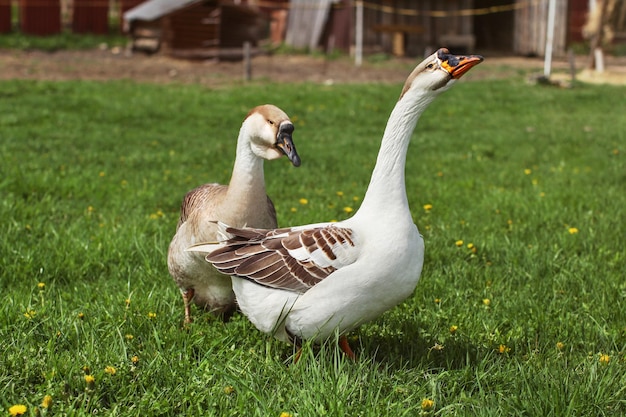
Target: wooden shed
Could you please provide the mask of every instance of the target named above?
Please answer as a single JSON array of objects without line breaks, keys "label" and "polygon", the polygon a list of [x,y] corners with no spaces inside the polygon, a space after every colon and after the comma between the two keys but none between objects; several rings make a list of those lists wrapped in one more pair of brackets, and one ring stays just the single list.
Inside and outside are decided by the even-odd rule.
[{"label": "wooden shed", "polygon": [[[384,52],[399,56],[421,56],[426,51],[442,45],[446,45],[460,52],[473,50],[476,42],[473,24],[473,15],[461,12],[472,9],[475,0],[424,0],[417,2],[413,0],[372,0],[361,3],[363,20],[362,48],[368,53]],[[341,49],[348,49],[350,45],[357,42],[354,28],[357,23],[354,19],[356,3],[346,0],[325,0],[316,2],[313,7],[309,0],[291,0],[291,5],[287,30],[286,43],[293,47],[313,49],[321,46],[327,49],[330,44]],[[350,28],[352,33],[346,33],[346,28]]]},{"label": "wooden shed", "polygon": [[132,39],[134,49],[155,52],[160,49],[166,54],[177,57],[192,59],[221,58],[241,58],[243,42],[250,42],[252,46],[256,46],[260,37],[262,17],[258,9],[252,6],[232,1],[206,0],[149,0],[130,10],[124,14],[124,23]]},{"label": "wooden shed", "polygon": [[[286,43],[293,47],[310,49],[336,47],[347,51],[354,45],[365,53],[385,52],[398,56],[420,56],[440,46],[446,46],[458,53],[487,51],[498,53],[513,53],[521,55],[541,55],[545,54],[549,0],[371,0],[360,2],[349,0],[291,0],[290,4]],[[556,0],[556,17],[552,48],[554,54],[563,55],[571,42],[581,42],[581,27],[586,17],[588,0]],[[359,40],[357,27],[362,27],[362,36]],[[356,16],[362,16],[362,26]],[[346,28],[351,29],[346,36]],[[623,0],[614,0],[623,4]]]}]

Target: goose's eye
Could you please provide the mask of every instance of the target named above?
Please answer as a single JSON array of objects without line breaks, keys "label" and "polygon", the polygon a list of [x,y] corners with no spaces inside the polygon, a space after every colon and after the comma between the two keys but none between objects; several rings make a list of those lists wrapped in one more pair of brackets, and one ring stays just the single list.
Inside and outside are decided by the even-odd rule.
[{"label": "goose's eye", "polygon": [[431,64],[428,64],[426,68],[429,69],[433,69],[434,67],[434,63],[429,63]]}]

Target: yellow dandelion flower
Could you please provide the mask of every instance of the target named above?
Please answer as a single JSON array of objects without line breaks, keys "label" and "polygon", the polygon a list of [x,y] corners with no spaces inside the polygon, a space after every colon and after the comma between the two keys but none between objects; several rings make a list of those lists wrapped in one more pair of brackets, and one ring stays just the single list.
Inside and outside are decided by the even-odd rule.
[{"label": "yellow dandelion flower", "polygon": [[421,407],[423,411],[427,411],[431,410],[434,406],[434,401],[430,399],[423,399],[421,403]]},{"label": "yellow dandelion flower", "polygon": [[228,395],[232,394],[235,390],[234,387],[230,386],[223,387],[225,388],[223,389],[224,393]]},{"label": "yellow dandelion flower", "polygon": [[156,313],[152,312],[149,312],[148,314],[148,318],[153,319],[157,318],[156,317]]},{"label": "yellow dandelion flower", "polygon": [[343,210],[344,212],[349,214],[350,213],[354,211],[352,207],[348,206],[344,207]]},{"label": "yellow dandelion flower", "polygon": [[134,364],[137,364],[139,361],[139,357],[136,355],[135,355],[131,358],[131,362]]},{"label": "yellow dandelion flower", "polygon": [[600,363],[605,365],[609,363],[610,361],[610,356],[607,354],[601,354],[599,358]]},{"label": "yellow dandelion flower", "polygon": [[125,303],[127,307],[130,306],[131,302],[131,300],[132,299],[129,298],[125,299]]},{"label": "yellow dandelion flower", "polygon": [[483,305],[488,306],[490,306],[491,302],[491,300],[487,298],[484,298],[482,301]]},{"label": "yellow dandelion flower", "polygon": [[433,207],[433,205],[431,204],[425,204],[424,206],[423,204],[423,209],[427,212],[429,212]]},{"label": "yellow dandelion flower", "polygon": [[472,249],[474,248],[474,244],[473,243],[469,243],[466,245],[468,249]]},{"label": "yellow dandelion flower", "polygon": [[508,353],[511,349],[511,348],[503,344],[500,344],[498,348],[498,352],[501,354]]},{"label": "yellow dandelion flower", "polygon": [[342,197],[344,196],[344,192],[342,191],[337,191],[336,194],[338,197]]},{"label": "yellow dandelion flower", "polygon": [[528,169],[524,169],[524,174],[526,175],[530,175],[532,172],[532,170],[527,168]]},{"label": "yellow dandelion flower", "polygon": [[353,196],[352,199],[354,202],[358,202],[360,199],[360,197],[358,196]]},{"label": "yellow dandelion flower", "polygon": [[32,319],[36,316],[36,312],[33,310],[27,310],[24,314],[25,317],[30,320],[31,319]]},{"label": "yellow dandelion flower", "polygon": [[435,304],[439,304],[441,303],[441,299],[439,298],[435,298],[434,300]]},{"label": "yellow dandelion flower", "polygon": [[88,366],[84,366],[81,368],[85,374],[90,374],[91,371],[89,367]]},{"label": "yellow dandelion flower", "polygon": [[574,227],[570,227],[568,230],[569,233],[572,234],[577,234],[579,231],[580,230]]},{"label": "yellow dandelion flower", "polygon": [[128,341],[129,339],[129,341],[134,339],[134,336],[131,334],[126,334],[125,337]]},{"label": "yellow dandelion flower", "polygon": [[458,326],[457,325],[453,325],[451,326],[450,326],[449,330],[451,334],[455,334],[457,332],[458,328]]},{"label": "yellow dandelion flower", "polygon": [[89,385],[93,384],[95,381],[95,377],[93,375],[87,374],[89,375],[85,375],[84,378],[85,382]]},{"label": "yellow dandelion flower", "polygon": [[457,247],[461,247],[463,244],[464,243],[463,240],[457,240],[455,243],[455,244]]},{"label": "yellow dandelion flower", "polygon": [[293,213],[297,212],[297,208],[296,207],[292,207],[291,206],[290,211]]},{"label": "yellow dandelion flower", "polygon": [[8,411],[11,416],[17,416],[25,414],[27,410],[26,406],[21,404],[17,404],[12,406],[11,406]]},{"label": "yellow dandelion flower", "polygon": [[91,206],[88,206],[87,210],[90,214],[91,213],[95,210],[94,207],[90,205]]},{"label": "yellow dandelion flower", "polygon": [[41,290],[45,289],[46,284],[43,282],[39,282],[37,285],[37,287]]},{"label": "yellow dandelion flower", "polygon": [[83,312],[79,312],[77,316],[79,318],[77,319],[83,320],[85,316]]},{"label": "yellow dandelion flower", "polygon": [[283,411],[283,413],[282,411],[279,417],[293,417],[293,415],[291,413]]},{"label": "yellow dandelion flower", "polygon": [[99,176],[102,177],[103,177],[107,174],[103,171],[101,171],[100,173],[99,171]]},{"label": "yellow dandelion flower", "polygon": [[115,367],[111,366],[106,366],[104,370],[104,372],[111,375],[115,375],[117,371]]},{"label": "yellow dandelion flower", "polygon": [[564,343],[563,343],[559,341],[559,342],[556,343],[556,348],[560,351],[562,351],[563,350],[565,346]]},{"label": "yellow dandelion flower", "polygon": [[299,202],[301,205],[305,205],[308,204],[308,199],[304,198],[300,198],[299,201]]},{"label": "yellow dandelion flower", "polygon": [[513,222],[510,218],[509,220],[508,218],[507,223],[509,226],[513,224]]},{"label": "yellow dandelion flower", "polygon": [[45,408],[49,408],[52,404],[53,401],[52,396],[46,394],[42,400],[41,407]]}]

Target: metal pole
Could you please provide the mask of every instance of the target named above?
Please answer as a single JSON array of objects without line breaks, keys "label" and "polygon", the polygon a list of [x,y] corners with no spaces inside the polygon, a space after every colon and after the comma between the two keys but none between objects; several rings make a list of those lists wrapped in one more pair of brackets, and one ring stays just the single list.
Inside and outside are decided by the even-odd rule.
[{"label": "metal pole", "polygon": [[549,0],[548,17],[548,22],[547,31],[545,52],[544,63],[544,76],[547,80],[550,77],[551,67],[552,54],[554,38],[555,21],[556,13],[556,0]]},{"label": "metal pole", "polygon": [[244,80],[246,81],[250,81],[252,77],[251,60],[251,44],[248,40],[243,43],[243,50],[244,72]]},{"label": "metal pole", "polygon": [[362,63],[362,57],[363,35],[363,1],[356,1],[355,5],[356,7],[355,47],[355,66],[360,67]]}]

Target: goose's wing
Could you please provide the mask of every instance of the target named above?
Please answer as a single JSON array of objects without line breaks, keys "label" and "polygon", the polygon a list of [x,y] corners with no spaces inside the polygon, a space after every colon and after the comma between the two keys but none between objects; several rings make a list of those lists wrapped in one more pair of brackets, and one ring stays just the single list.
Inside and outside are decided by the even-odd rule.
[{"label": "goose's wing", "polygon": [[220,247],[207,255],[206,260],[211,263],[223,274],[234,275],[250,280],[267,287],[299,292],[305,292],[335,271],[356,261],[359,250],[352,230],[335,224],[321,224],[304,227],[269,230],[247,228],[240,228],[225,227],[224,234],[229,237]]},{"label": "goose's wing", "polygon": [[179,225],[186,221],[189,217],[191,213],[208,202],[222,197],[226,192],[228,188],[227,186],[216,183],[207,183],[199,186],[191,190],[185,195],[181,204],[181,209],[179,221]]}]

